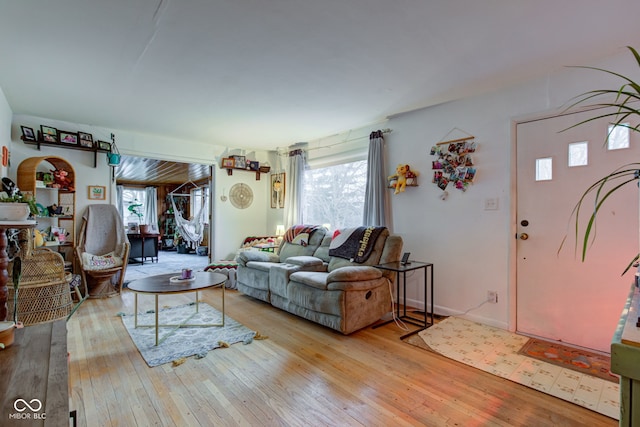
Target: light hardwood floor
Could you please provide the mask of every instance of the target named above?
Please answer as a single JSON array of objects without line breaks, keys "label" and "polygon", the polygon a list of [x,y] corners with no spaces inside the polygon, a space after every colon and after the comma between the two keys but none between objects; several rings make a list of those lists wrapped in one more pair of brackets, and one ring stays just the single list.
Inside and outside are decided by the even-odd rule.
[{"label": "light hardwood floor", "polygon": [[[119,297],[86,300],[68,323],[68,347],[70,355],[70,407],[77,410],[79,426],[417,426],[617,426],[616,421],[583,408],[450,360],[400,341],[403,332],[392,324],[376,329],[368,328],[346,336],[284,312],[235,291],[227,290],[226,314],[269,338],[212,351],[203,359],[190,358],[182,365],[173,368],[170,363],[150,369],[139,354],[118,316],[117,312],[133,313],[133,294],[127,290]],[[220,310],[220,289],[210,289],[201,293],[201,299]],[[161,297],[161,305],[175,305],[192,301],[194,294]],[[152,298],[141,296],[142,309],[152,308]]]}]

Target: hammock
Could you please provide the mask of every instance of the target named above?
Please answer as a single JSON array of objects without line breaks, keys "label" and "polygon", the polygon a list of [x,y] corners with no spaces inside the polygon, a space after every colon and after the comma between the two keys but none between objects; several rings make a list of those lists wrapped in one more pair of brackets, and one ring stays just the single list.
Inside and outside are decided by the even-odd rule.
[{"label": "hammock", "polygon": [[177,209],[173,193],[179,189],[177,189],[170,193],[174,214],[177,229],[185,241],[199,245],[202,241],[204,237],[204,232],[205,212],[203,204],[199,207],[195,215],[190,220],[182,217],[182,213]]}]

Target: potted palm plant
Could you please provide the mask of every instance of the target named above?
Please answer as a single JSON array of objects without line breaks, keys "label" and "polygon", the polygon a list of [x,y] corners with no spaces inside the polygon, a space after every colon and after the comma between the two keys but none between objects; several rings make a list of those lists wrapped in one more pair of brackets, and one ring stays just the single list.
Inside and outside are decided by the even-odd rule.
[{"label": "potted palm plant", "polygon": [[[591,184],[584,192],[577,203],[572,214],[575,219],[575,225],[576,245],[581,244],[581,257],[584,262],[589,245],[592,240],[595,222],[602,206],[611,195],[620,188],[640,179],[640,163],[632,162],[622,166]],[[640,105],[637,105],[640,100],[640,83],[635,81],[631,78],[610,70],[583,66],[578,68],[592,69],[615,76],[621,80],[620,86],[612,89],[600,89],[587,92],[580,95],[575,98],[569,109],[586,105],[593,107],[609,107],[604,112],[571,126],[571,128],[602,118],[611,118],[612,129],[618,126],[626,127],[633,131],[640,132],[640,124],[635,126],[627,124],[629,119],[640,117]],[[585,208],[586,202],[593,210],[585,226],[578,223],[578,219],[581,209]],[[640,69],[640,55],[633,47],[627,46],[638,66]],[[636,254],[626,267],[622,274],[626,273],[640,258],[640,254]]]}]

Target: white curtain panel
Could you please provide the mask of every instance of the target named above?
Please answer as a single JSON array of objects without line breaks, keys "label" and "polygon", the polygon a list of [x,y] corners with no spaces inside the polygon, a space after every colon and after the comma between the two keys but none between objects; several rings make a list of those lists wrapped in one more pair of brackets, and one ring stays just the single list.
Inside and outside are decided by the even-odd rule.
[{"label": "white curtain panel", "polygon": [[363,225],[370,226],[386,226],[387,222],[388,202],[387,204],[388,195],[385,171],[384,146],[383,132],[379,130],[370,134],[370,138],[367,167],[367,176],[363,220]]},{"label": "white curtain panel", "polygon": [[157,187],[145,187],[146,199],[144,216],[146,225],[153,225],[156,229],[158,225],[157,193]]},{"label": "white curtain panel", "polygon": [[121,217],[125,218],[124,217],[124,203],[123,198],[124,186],[122,185],[117,185],[116,188],[116,207],[120,213]]},{"label": "white curtain panel", "polygon": [[286,179],[287,190],[285,193],[284,220],[286,229],[294,225],[303,224],[302,211],[302,193],[304,185],[304,173],[306,166],[306,159],[304,150],[299,148],[290,151]]}]

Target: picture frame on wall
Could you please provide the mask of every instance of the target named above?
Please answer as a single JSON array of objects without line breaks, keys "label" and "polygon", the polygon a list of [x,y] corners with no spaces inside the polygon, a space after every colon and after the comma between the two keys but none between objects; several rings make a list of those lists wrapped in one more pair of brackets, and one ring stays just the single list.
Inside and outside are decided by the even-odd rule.
[{"label": "picture frame on wall", "polygon": [[222,167],[225,168],[234,168],[235,166],[235,159],[233,158],[223,158],[222,161]]},{"label": "picture frame on wall", "polygon": [[248,164],[250,170],[254,171],[258,171],[259,169],[259,162],[257,161],[249,161]]},{"label": "picture frame on wall", "polygon": [[110,152],[111,150],[111,143],[106,141],[97,141],[98,149]]},{"label": "picture frame on wall", "polygon": [[36,138],[34,130],[30,127],[25,126],[21,126],[22,134],[22,139],[26,141],[36,141]]},{"label": "picture frame on wall", "polygon": [[233,157],[235,165],[234,167],[240,169],[245,169],[246,167],[246,160],[245,156],[235,155],[231,157]]},{"label": "picture frame on wall", "polygon": [[54,143],[58,142],[58,129],[53,127],[42,125],[41,126],[42,137],[45,142],[50,142]]},{"label": "picture frame on wall", "polygon": [[88,187],[88,199],[91,200],[106,200],[106,186],[99,186],[91,185],[89,186]]},{"label": "picture frame on wall", "polygon": [[271,174],[271,208],[284,208],[285,188],[286,179],[286,175],[283,171],[282,173]]},{"label": "picture frame on wall", "polygon": [[59,143],[63,144],[74,145],[78,145],[78,134],[73,132],[63,131],[59,131],[58,136]]},{"label": "picture frame on wall", "polygon": [[79,145],[83,147],[89,148],[93,148],[94,144],[92,134],[83,132],[78,132],[79,141]]}]

